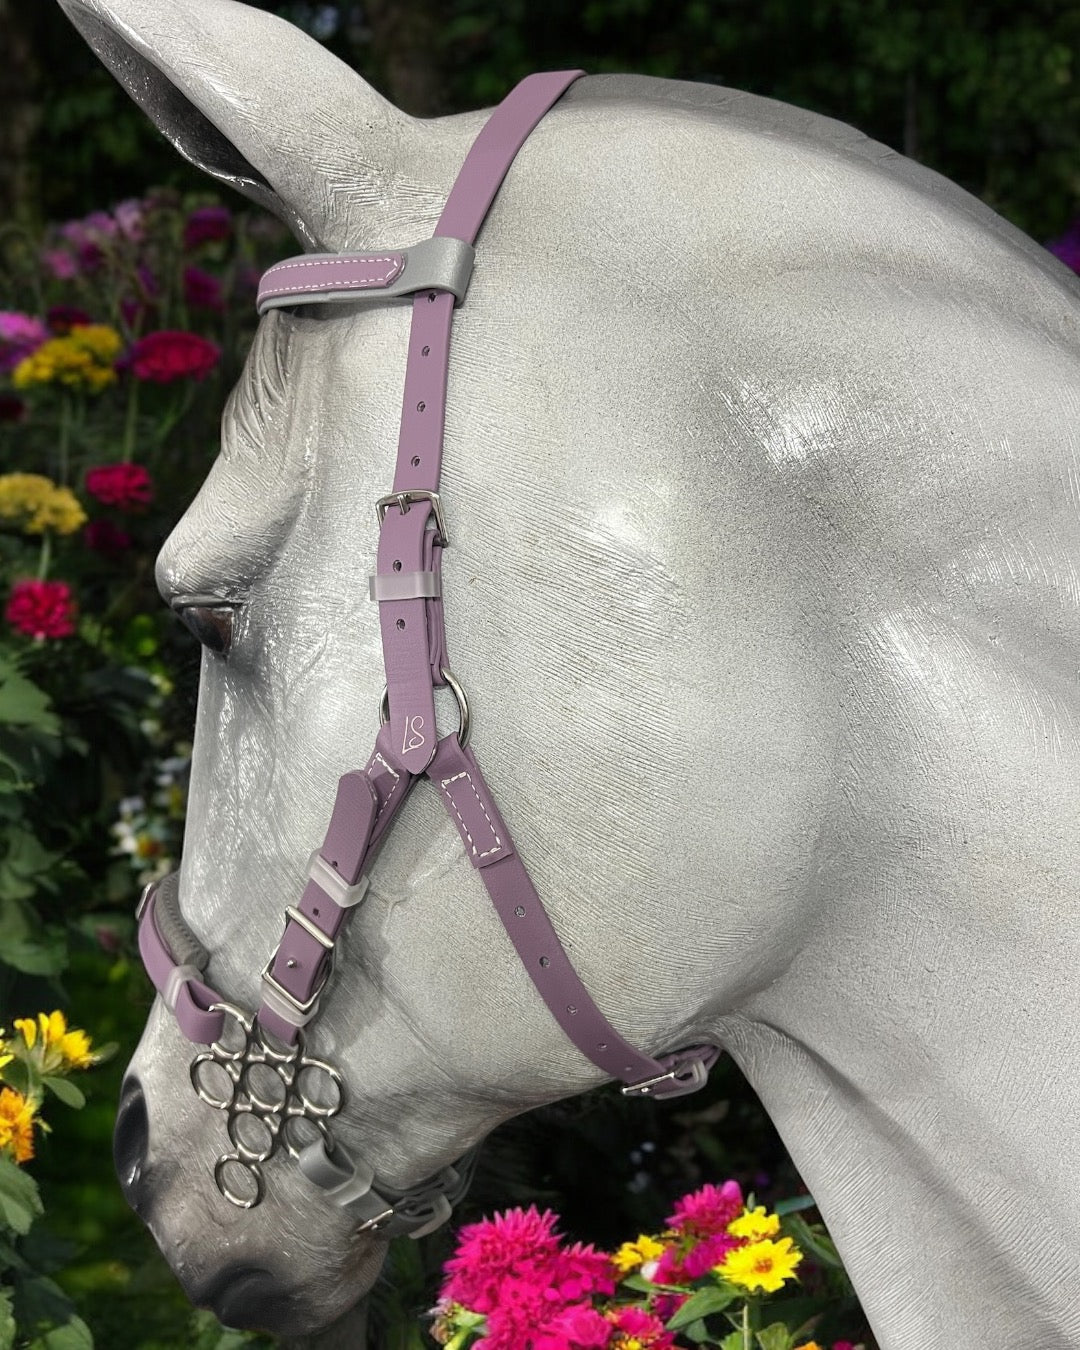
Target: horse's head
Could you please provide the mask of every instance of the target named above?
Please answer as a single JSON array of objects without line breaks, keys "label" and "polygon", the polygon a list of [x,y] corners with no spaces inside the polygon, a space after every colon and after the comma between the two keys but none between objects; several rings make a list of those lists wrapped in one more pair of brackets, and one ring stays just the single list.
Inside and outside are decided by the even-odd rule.
[{"label": "horse's head", "polygon": [[[713,560],[692,544],[715,488],[702,469],[716,459],[714,409],[703,385],[672,378],[693,314],[662,313],[657,291],[668,248],[690,251],[679,290],[688,297],[713,262],[695,211],[681,207],[674,242],[656,188],[696,114],[648,82],[641,96],[586,81],[529,140],[485,228],[470,297],[454,322],[444,487],[453,522],[444,580],[451,662],[472,703],[475,749],[537,887],[588,990],[627,1039],[654,1053],[711,1036],[718,1008],[786,962],[793,934],[780,908],[750,916],[733,892],[725,923],[699,924],[723,893],[719,868],[776,867],[775,842],[749,821],[716,846],[689,819],[728,817],[746,783],[700,786],[724,721],[729,765],[745,732],[724,711],[737,676],[711,642]],[[307,857],[323,838],[338,776],[369,759],[383,680],[376,610],[367,595],[377,536],[374,502],[390,490],[411,304],[401,301],[270,313],[224,416],[221,458],[159,558],[160,589],[206,644],[187,827],[174,928],[185,925],[210,954],[207,983],[243,1010],[258,1008],[261,972],[303,887]],[[407,1191],[454,1162],[503,1118],[602,1081],[559,1031],[511,947],[435,793],[416,790],[393,828],[337,957],[307,1049],[340,1069],[346,1094],[333,1137],[390,1192]],[[483,114],[421,124],[397,112],[315,43],[275,17],[222,0],[157,7],[140,0],[62,0],[92,46],[186,155],[286,218],[303,241],[327,251],[415,243],[429,235]],[[327,1323],[372,1284],[385,1247],[279,1153],[265,1165],[265,1196],[248,1211],[225,1201],[215,1185],[215,1161],[230,1150],[225,1117],[196,1097],[188,1077],[195,1050],[159,999],[127,1077],[116,1144],[121,1179],[191,1295],[230,1321],[297,1330]],[[793,719],[805,695],[793,686],[779,700]],[[811,809],[779,832],[813,833]],[[753,554],[760,542],[748,527],[739,546]],[[643,306],[658,313],[648,332],[639,324]],[[626,182],[630,143],[639,162]]]}]

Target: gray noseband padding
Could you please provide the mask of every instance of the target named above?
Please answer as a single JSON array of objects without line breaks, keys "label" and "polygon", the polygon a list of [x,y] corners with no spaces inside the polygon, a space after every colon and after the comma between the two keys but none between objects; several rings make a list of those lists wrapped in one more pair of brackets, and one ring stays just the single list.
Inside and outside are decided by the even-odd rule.
[{"label": "gray noseband padding", "polygon": [[179,894],[179,871],[174,871],[161,880],[157,888],[156,896],[155,919],[162,936],[175,956],[177,964],[193,966],[204,972],[209,963],[210,954],[185,922],[180,909]]}]

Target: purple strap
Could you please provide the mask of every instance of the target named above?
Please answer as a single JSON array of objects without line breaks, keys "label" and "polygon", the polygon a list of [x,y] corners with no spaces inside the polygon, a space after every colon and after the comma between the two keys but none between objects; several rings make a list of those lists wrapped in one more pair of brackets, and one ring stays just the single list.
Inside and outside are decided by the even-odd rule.
[{"label": "purple strap", "polygon": [[[439,740],[435,721],[434,686],[455,682],[449,677],[441,594],[441,555],[448,542],[438,495],[454,293],[438,287],[416,295],[413,307],[394,492],[381,500],[377,578],[372,589],[380,605],[389,715],[365,770],[342,776],[326,838],[309,863],[309,880],[297,907],[288,909],[284,935],[263,974],[264,997],[258,1015],[263,1026],[289,1043],[317,1011],[319,995],[330,973],[334,943],[350,908],[362,899],[374,853],[416,778],[424,773],[434,782],[520,958],[559,1025],[578,1050],[634,1094],[671,1097],[697,1089],[720,1053],[715,1046],[694,1046],[656,1059],[632,1047],[607,1021],[581,983],[527,874],[462,732]],[[521,82],[494,112],[466,156],[434,234],[473,243],[514,157],[539,120],[582,71],[532,75]],[[335,288],[387,287],[401,269],[401,254],[287,260],[268,271],[259,295],[322,298]],[[154,922],[152,890],[140,923],[140,948],[156,986],[171,1001],[184,1033],[194,1040],[211,1040],[220,1033],[221,1014],[208,1012],[217,995],[197,979],[198,971],[176,965]]]}]

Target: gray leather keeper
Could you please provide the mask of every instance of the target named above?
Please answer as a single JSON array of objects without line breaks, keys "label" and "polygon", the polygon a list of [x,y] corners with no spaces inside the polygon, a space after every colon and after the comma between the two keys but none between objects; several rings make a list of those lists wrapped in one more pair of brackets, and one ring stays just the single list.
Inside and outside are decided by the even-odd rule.
[{"label": "gray leather keeper", "polygon": [[[380,302],[389,297],[407,296],[428,289],[448,291],[454,293],[456,305],[462,302],[468,289],[473,269],[475,250],[469,242],[449,236],[434,236],[404,250],[393,250],[404,255],[405,265],[400,275],[388,286],[334,289],[330,291],[307,290],[263,299],[259,304],[259,314],[274,308],[290,308],[305,304],[373,301]],[[349,254],[306,255],[309,260],[322,257],[340,259]]]},{"label": "gray leather keeper", "polygon": [[420,598],[435,598],[441,595],[440,575],[433,571],[376,574],[369,577],[369,597],[375,601],[393,601]]},{"label": "gray leather keeper", "polygon": [[187,924],[181,913],[179,899],[179,871],[174,871],[162,879],[157,886],[154,917],[161,935],[179,966],[193,966],[201,972],[205,971],[209,963],[209,953]]}]

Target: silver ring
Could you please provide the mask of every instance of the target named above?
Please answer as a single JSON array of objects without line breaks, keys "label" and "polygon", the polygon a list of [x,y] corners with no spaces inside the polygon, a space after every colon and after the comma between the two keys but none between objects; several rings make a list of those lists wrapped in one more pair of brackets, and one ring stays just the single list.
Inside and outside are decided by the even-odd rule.
[{"label": "silver ring", "polygon": [[[280,1128],[280,1120],[277,1116],[267,1117],[249,1112],[230,1112],[227,1125],[227,1131],[230,1141],[237,1152],[239,1162],[246,1165],[257,1164],[268,1160],[276,1150]],[[265,1130],[268,1143],[263,1150],[254,1149],[244,1142],[239,1132],[240,1122],[245,1116],[257,1122]]]},{"label": "silver ring", "polygon": [[[440,672],[444,681],[454,694],[458,707],[459,718],[458,739],[460,745],[463,749],[468,744],[471,728],[471,716],[467,697],[461,685],[447,667],[440,667]],[[383,726],[390,721],[388,688],[384,688],[380,705],[380,722]]]},{"label": "silver ring", "polygon": [[[255,1114],[262,1116],[271,1115],[278,1115],[285,1111],[292,1092],[296,1074],[289,1080],[282,1071],[289,1066],[276,1065],[263,1060],[249,1060],[244,1066],[239,1077],[239,1088],[247,1097]],[[260,1096],[252,1087],[251,1072],[257,1068],[261,1068],[274,1075],[281,1088],[280,1099],[272,1101]]]},{"label": "silver ring", "polygon": [[244,1014],[243,1010],[227,1002],[218,1002],[210,1005],[209,1011],[221,1011],[236,1021],[244,1032],[244,1046],[238,1051],[232,1051],[220,1039],[211,1043],[211,1050],[219,1062],[226,1061],[237,1062],[246,1058],[250,1049],[252,1036],[253,1020]]},{"label": "silver ring", "polygon": [[[189,1070],[191,1082],[197,1096],[205,1103],[218,1110],[230,1110],[235,1102],[240,1073],[233,1060],[219,1060],[212,1051],[199,1053],[192,1061]],[[220,1068],[233,1084],[231,1095],[226,1099],[219,1099],[213,1096],[209,1088],[203,1086],[199,1071],[201,1064],[210,1063]]]},{"label": "silver ring", "polygon": [[321,1138],[328,1153],[333,1151],[333,1139],[329,1128],[324,1119],[313,1117],[297,1112],[286,1117],[283,1123],[281,1131],[281,1138],[290,1157],[298,1161],[302,1151],[308,1145],[294,1142],[290,1134],[290,1127],[302,1121],[313,1127]]},{"label": "silver ring", "polygon": [[[245,1162],[238,1154],[225,1154],[218,1159],[214,1169],[215,1183],[219,1192],[228,1202],[241,1209],[250,1209],[256,1207],[264,1197],[265,1190],[262,1174],[257,1164]],[[256,1190],[254,1198],[242,1197],[230,1190],[224,1178],[224,1167],[232,1161],[242,1168],[254,1179]]]},{"label": "silver ring", "polygon": [[[326,1062],[314,1059],[306,1059],[299,1064],[293,1086],[293,1093],[301,1104],[304,1115],[312,1119],[329,1119],[338,1113],[343,1105],[344,1095],[343,1079],[340,1073]],[[302,1074],[308,1070],[324,1072],[332,1084],[336,1094],[336,1100],[332,1106],[323,1106],[316,1103],[304,1092],[301,1083]]]}]

